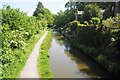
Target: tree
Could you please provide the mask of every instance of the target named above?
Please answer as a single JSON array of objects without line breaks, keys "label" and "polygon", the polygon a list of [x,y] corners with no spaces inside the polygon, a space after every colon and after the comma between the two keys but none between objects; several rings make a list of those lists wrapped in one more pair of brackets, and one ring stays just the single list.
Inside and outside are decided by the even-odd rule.
[{"label": "tree", "polygon": [[85,6],[86,5],[90,3],[88,2],[77,2],[76,4],[77,8],[79,11],[83,11]]},{"label": "tree", "polygon": [[42,8],[44,8],[43,4],[40,2],[39,1],[36,9],[33,14],[33,16],[38,16],[39,13],[42,13]]},{"label": "tree", "polygon": [[76,5],[76,2],[67,2],[65,5],[66,8],[70,10],[71,10],[75,9]]},{"label": "tree", "polygon": [[54,21],[54,16],[47,8],[43,8],[41,9],[42,13],[39,13],[37,17],[37,19],[43,21],[43,24],[45,21],[48,25],[52,25]]},{"label": "tree", "polygon": [[98,3],[95,3],[100,6],[100,8],[104,9],[105,11],[103,15],[104,15],[103,19],[107,19],[108,18],[118,16],[115,14],[119,13],[120,9],[119,11],[120,3],[120,2],[102,2]]},{"label": "tree", "polygon": [[33,13],[33,17],[34,15],[37,19],[38,21],[39,19],[42,24],[42,26],[48,26],[46,25],[51,26],[52,26],[54,21],[54,16],[46,7],[45,9],[41,2],[38,2],[37,8],[36,9]]},{"label": "tree", "polygon": [[74,16],[73,11],[69,10],[67,10],[64,12],[62,11],[58,12],[55,18],[55,23],[57,27],[62,27],[69,23],[70,22],[74,20]]},{"label": "tree", "polygon": [[93,17],[97,17],[101,19],[102,19],[103,16],[101,10],[100,12],[101,8],[96,4],[87,4],[84,9],[84,11],[83,16],[84,20],[88,21]]}]

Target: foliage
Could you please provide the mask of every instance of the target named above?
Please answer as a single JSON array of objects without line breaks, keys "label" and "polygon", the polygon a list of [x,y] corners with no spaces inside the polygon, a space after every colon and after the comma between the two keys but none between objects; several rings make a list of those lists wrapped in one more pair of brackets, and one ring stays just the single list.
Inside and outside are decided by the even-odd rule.
[{"label": "foliage", "polygon": [[36,9],[33,14],[33,16],[36,16],[37,17],[39,13],[43,13],[42,8],[44,8],[43,4],[40,2],[39,1]]},{"label": "foliage", "polygon": [[[70,44],[82,50],[87,54],[104,66],[105,68],[114,74],[118,77],[119,77],[120,71],[120,61],[119,63],[120,57],[117,56],[120,56],[120,15],[116,16],[118,17],[112,17],[116,15],[115,10],[115,8],[117,3],[111,2],[110,4],[109,2],[103,3],[94,3],[90,2],[81,3],[83,2],[69,3],[69,2],[65,5],[67,9],[65,12],[61,12],[56,16],[55,23],[57,25],[57,29],[65,36],[68,38],[71,43]],[[73,9],[77,9],[76,8],[80,11],[83,11],[83,15],[78,16],[78,20],[81,22],[75,21],[74,20],[74,14]],[[70,11],[70,9],[73,16],[73,17],[69,15],[70,16],[68,16],[71,20],[72,21],[66,19],[69,19],[64,16],[69,14],[68,13],[67,11]],[[103,12],[100,10],[105,10],[105,12],[101,13]],[[105,19],[107,20],[101,20],[104,19]],[[111,17],[111,18],[108,17],[112,16]],[[108,19],[105,18],[110,18]],[[66,11],[67,13],[65,13]],[[80,20],[79,18],[80,16]]]},{"label": "foliage", "polygon": [[36,16],[37,18],[37,20],[41,20],[42,26],[50,26],[51,25],[52,26],[54,22],[54,16],[46,7],[45,9],[41,2],[38,2],[37,8],[36,9],[33,14],[33,16]]},{"label": "foliage", "polygon": [[75,20],[71,22],[70,23],[69,28],[70,26],[71,31],[76,33],[77,26],[81,23],[80,22],[76,20]]},{"label": "foliage", "polygon": [[[98,9],[100,8],[102,11],[103,15],[100,14],[102,13],[97,13],[100,15],[101,15],[102,18],[105,19],[116,16],[117,13],[119,13],[119,8],[120,4],[119,6],[120,2],[67,2],[65,5],[65,7],[69,10],[70,10],[74,11],[72,10],[76,8],[78,11],[84,11],[86,6],[89,5],[93,5],[95,4],[100,7]],[[78,15],[78,19],[79,21],[83,21],[84,20],[80,20],[85,18],[82,17],[79,17]],[[97,7],[94,7],[91,9],[93,12],[94,8],[96,9],[95,11],[97,11],[97,8],[96,10]],[[91,16],[94,17],[99,17],[97,16]],[[100,16],[99,18],[101,19]],[[85,20],[87,20],[86,18]]]},{"label": "foliage", "polygon": [[113,27],[114,21],[112,18],[108,18],[110,19],[104,20],[103,19],[102,23],[105,27],[109,27],[109,28]]},{"label": "foliage", "polygon": [[97,17],[101,19],[102,19],[102,15],[103,16],[100,10],[102,9],[96,4],[87,4],[84,9],[83,12],[84,10],[83,16],[84,20],[88,21],[89,20],[93,17]]},{"label": "foliage", "polygon": [[48,33],[40,48],[40,53],[38,59],[38,68],[39,74],[41,78],[53,78],[53,75],[50,68],[49,58],[50,60],[49,52],[50,44],[52,40],[52,32],[48,32]]},{"label": "foliage", "polygon": [[74,15],[72,11],[70,10],[66,10],[65,12],[61,11],[58,13],[57,14],[55,17],[55,23],[56,27],[60,27],[64,26],[68,23],[72,21],[74,19]]},{"label": "foliage", "polygon": [[[2,64],[3,74],[0,76],[5,77],[15,77],[14,75],[18,76],[19,71],[23,68],[24,62],[25,64],[26,59],[25,59],[28,55],[33,47],[32,46],[27,48],[26,47],[28,46],[29,42],[29,40],[35,38],[35,35],[40,34],[41,34],[41,31],[47,26],[42,26],[42,22],[41,21],[36,19],[36,17],[28,17],[26,13],[23,12],[18,9],[14,9],[9,6],[4,6],[4,9],[1,9],[2,15],[2,19],[1,17],[2,26],[1,24],[0,28],[2,31],[2,58],[0,58],[2,62]],[[30,44],[32,45],[36,44],[34,43],[35,44]],[[24,50],[25,49],[27,50]]]},{"label": "foliage", "polygon": [[107,19],[108,18],[116,16],[115,15],[116,10],[117,6],[115,8],[115,4],[117,3],[113,2],[105,2],[107,3],[103,3],[103,4],[105,11],[103,15],[104,16],[103,19]]},{"label": "foliage", "polygon": [[91,20],[94,25],[96,25],[100,23],[100,19],[96,17],[93,17]]},{"label": "foliage", "polygon": [[120,49],[119,45],[120,41],[120,15],[116,16],[118,17],[110,18],[108,19],[103,21],[103,25],[108,28],[109,28],[109,29],[112,33],[112,39],[111,37],[112,41],[112,45],[110,46],[114,46],[116,50],[117,54],[116,54],[117,56]]},{"label": "foliage", "polygon": [[113,17],[117,14],[115,13],[119,11],[118,9],[117,11],[117,6],[118,8],[120,7],[115,5],[120,3],[120,2],[98,2],[100,3],[96,2],[96,4],[100,6],[101,9],[102,7],[102,10],[105,10],[103,14],[103,19],[107,19],[108,18]]},{"label": "foliage", "polygon": [[[69,40],[70,40],[71,44],[84,51],[84,52],[92,57],[101,64],[105,66],[106,69],[113,73],[117,76],[119,77],[118,75],[120,72],[120,71],[119,67],[116,66],[120,66],[118,60],[119,62],[120,58],[118,56],[120,55],[119,51],[120,53],[120,44],[119,46],[120,42],[120,14],[119,16],[105,20],[102,21],[102,25],[91,25],[90,23],[86,22],[84,23],[86,24],[80,24],[80,22],[76,21],[70,22],[66,29],[65,29],[66,31],[68,27],[72,32],[70,33],[74,32],[75,29],[76,33],[75,35],[71,35]],[[94,23],[95,24],[99,23],[101,21],[97,18],[93,18],[92,20]],[[73,31],[72,28],[69,27],[73,27],[74,29]],[[70,34],[65,34],[66,36]],[[77,28],[74,27],[77,26]],[[63,31],[64,33],[64,28]]]},{"label": "foliage", "polygon": [[51,25],[49,24],[53,25],[54,21],[54,16],[47,8],[43,8],[41,9],[42,13],[39,13],[37,17],[37,19],[42,21],[42,23],[46,23],[42,25],[44,26],[46,24]]},{"label": "foliage", "polygon": [[86,4],[89,4],[89,2],[67,2],[65,5],[66,8],[69,9],[73,10],[75,7],[80,11],[83,11]]},{"label": "foliage", "polygon": [[100,55],[99,54],[97,58],[98,62],[100,62],[102,64],[105,62],[106,58],[106,56],[101,54]]},{"label": "foliage", "polygon": [[79,26],[77,25],[80,24],[80,22],[76,20],[75,20],[71,22],[70,21],[70,25],[74,27],[75,27]]},{"label": "foliage", "polygon": [[84,24],[88,26],[90,24],[86,21],[84,21]]},{"label": "foliage", "polygon": [[[7,64],[6,64],[3,66],[1,72],[2,70],[2,74],[1,77],[6,78],[18,78],[20,74],[20,73],[23,69],[23,67],[24,67],[27,60],[29,56],[29,55],[34,47],[35,44],[40,38],[44,33],[46,31],[42,31],[38,34],[34,36],[36,37],[32,37],[31,40],[30,38],[26,45],[23,49],[16,49],[13,51],[10,52],[12,53],[11,57],[15,59],[11,62],[13,63]],[[3,56],[1,57],[6,59],[6,57],[10,57],[7,53],[7,56]]]}]

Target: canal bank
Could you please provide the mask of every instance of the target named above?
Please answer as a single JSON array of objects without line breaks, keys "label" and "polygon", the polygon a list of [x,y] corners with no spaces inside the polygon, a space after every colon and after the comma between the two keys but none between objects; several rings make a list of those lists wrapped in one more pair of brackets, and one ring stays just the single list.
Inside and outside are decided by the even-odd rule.
[{"label": "canal bank", "polygon": [[50,60],[51,68],[53,72],[55,78],[87,78],[91,80],[91,79],[96,78],[108,79],[109,77],[109,80],[111,79],[111,74],[110,74],[105,70],[102,68],[101,68],[99,64],[96,64],[96,62],[87,56],[83,54],[84,53],[72,47],[66,42],[65,41],[63,36],[57,32],[53,32],[53,37],[50,49],[49,52],[50,50]]}]

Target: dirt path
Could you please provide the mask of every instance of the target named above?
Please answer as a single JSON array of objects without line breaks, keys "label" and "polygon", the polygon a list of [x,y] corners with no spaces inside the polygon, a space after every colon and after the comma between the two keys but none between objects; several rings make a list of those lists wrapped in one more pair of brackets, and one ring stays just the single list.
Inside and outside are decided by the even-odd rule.
[{"label": "dirt path", "polygon": [[20,75],[20,78],[39,78],[37,67],[37,57],[38,59],[40,44],[41,46],[42,42],[47,34],[48,32],[47,30],[46,32],[40,39],[36,44],[32,52],[29,57],[23,70]]}]

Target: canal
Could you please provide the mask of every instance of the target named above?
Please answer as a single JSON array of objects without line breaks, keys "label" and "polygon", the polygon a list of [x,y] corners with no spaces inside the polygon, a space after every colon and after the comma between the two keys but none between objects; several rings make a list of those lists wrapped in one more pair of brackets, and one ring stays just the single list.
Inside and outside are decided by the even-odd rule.
[{"label": "canal", "polygon": [[50,54],[50,65],[55,78],[86,78],[90,80],[91,80],[98,78],[109,78],[111,77],[110,74],[97,63],[89,57],[87,56],[82,52],[81,51],[69,46],[70,45],[66,42],[64,37],[57,32],[53,32],[53,36],[50,49],[49,48]]}]

